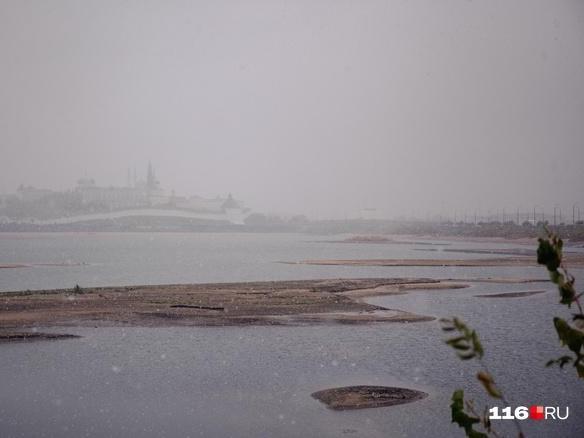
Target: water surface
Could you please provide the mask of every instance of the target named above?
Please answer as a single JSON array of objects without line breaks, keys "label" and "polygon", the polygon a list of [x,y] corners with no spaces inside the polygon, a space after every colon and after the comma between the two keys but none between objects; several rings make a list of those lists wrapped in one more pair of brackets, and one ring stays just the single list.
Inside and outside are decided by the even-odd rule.
[{"label": "water surface", "polygon": [[[384,324],[365,326],[174,328],[72,328],[51,330],[79,334],[83,339],[0,345],[0,436],[5,437],[70,437],[141,436],[150,437],[283,436],[442,437],[463,435],[450,421],[449,398],[455,388],[464,386],[480,405],[485,400],[474,379],[476,364],[460,362],[444,344],[437,322],[408,324]],[[503,276],[543,278],[542,268],[339,267],[277,264],[273,261],[313,258],[473,257],[477,255],[419,251],[420,245],[338,244],[317,241],[313,236],[285,235],[110,234],[106,235],[24,235],[0,236],[0,263],[84,262],[88,265],[37,267],[0,270],[0,290],[6,290],[98,285],[377,276],[420,276],[443,277]],[[447,291],[418,291],[406,295],[371,298],[372,303],[438,317],[458,314],[479,330],[487,351],[486,362],[515,406],[536,404],[571,407],[568,421],[522,422],[529,436],[584,437],[582,385],[572,370],[544,369],[545,360],[563,354],[551,324],[552,315],[567,315],[549,282],[511,285],[475,283],[471,288]],[[403,386],[429,392],[429,398],[409,405],[357,411],[334,412],[310,397],[311,392],[332,387],[358,384]],[[483,299],[474,294],[545,289],[546,293],[517,299]],[[450,248],[508,248],[514,245],[451,242]],[[512,434],[511,425],[501,421],[499,428]],[[583,273],[577,270],[577,284],[584,285]]]}]

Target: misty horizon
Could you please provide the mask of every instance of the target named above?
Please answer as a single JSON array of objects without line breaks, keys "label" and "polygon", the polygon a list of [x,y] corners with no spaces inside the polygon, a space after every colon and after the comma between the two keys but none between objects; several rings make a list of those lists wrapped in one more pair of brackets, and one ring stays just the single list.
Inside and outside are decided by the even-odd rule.
[{"label": "misty horizon", "polygon": [[221,0],[1,0],[0,5],[0,215],[0,438],[9,437],[318,437],[584,437],[584,292],[584,0]]},{"label": "misty horizon", "polygon": [[72,1],[32,2],[5,1],[0,6],[0,54],[4,62],[0,75],[0,145],[3,159],[0,168],[0,193],[13,193],[20,184],[59,190],[71,189],[80,177],[91,177],[100,185],[125,186],[128,167],[142,174],[151,160],[163,187],[178,193],[208,197],[232,193],[255,210],[269,213],[304,214],[312,218],[343,218],[370,207],[385,217],[420,216],[479,210],[531,211],[534,206],[549,212],[558,204],[569,218],[574,202],[583,207],[584,109],[584,4],[575,1],[494,3],[470,2],[427,3],[395,2],[255,2],[218,4],[181,2],[102,2],[80,4]]}]

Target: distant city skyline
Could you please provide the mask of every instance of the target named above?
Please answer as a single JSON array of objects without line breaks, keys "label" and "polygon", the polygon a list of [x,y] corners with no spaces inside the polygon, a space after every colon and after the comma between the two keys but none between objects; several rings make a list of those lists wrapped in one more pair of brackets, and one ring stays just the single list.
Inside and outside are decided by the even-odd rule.
[{"label": "distant city skyline", "polygon": [[534,205],[552,209],[557,203],[567,211],[575,201],[584,206],[584,49],[584,2],[523,0],[510,3],[458,1],[421,3],[396,1],[336,2],[162,2],[24,2],[9,0],[0,3],[0,97],[0,193],[12,192],[20,183],[63,190],[80,177],[89,176],[102,184],[125,185],[128,162],[143,170],[149,161],[156,163],[157,175],[167,189],[209,197],[234,191],[258,211],[343,219],[374,209],[381,216],[453,214],[454,210],[532,209]]},{"label": "distant city skyline", "polygon": [[[529,208],[519,206],[514,209],[498,208],[477,208],[445,209],[435,212],[412,209],[391,217],[382,216],[376,208],[369,207],[354,211],[352,215],[346,215],[340,219],[411,219],[436,222],[462,222],[467,223],[490,222],[509,222],[521,223],[525,221],[533,223],[547,221],[552,224],[571,223],[584,219],[582,205],[578,202],[574,202],[568,205],[563,205],[556,203],[551,206],[536,204]],[[126,184],[121,185],[109,184],[101,184],[93,178],[88,177],[80,178],[72,186],[61,189],[24,184],[20,184],[14,192],[2,194],[0,196],[8,197],[23,190],[31,190],[40,196],[44,193],[77,191],[86,187],[100,187],[104,189],[117,189],[136,188],[146,190],[147,186],[148,175],[155,179],[154,166],[149,162],[143,179],[138,178],[136,172],[131,172],[132,178],[126,178]],[[172,198],[181,199],[199,199],[205,202],[215,199],[220,202],[214,208],[220,209],[220,205],[232,196],[231,191],[226,195],[216,195],[205,201],[205,197],[195,193],[177,193],[173,189],[167,190],[158,186],[160,182],[156,179],[155,189],[163,204]],[[293,216],[300,213],[288,213],[284,216]],[[333,218],[325,218],[311,217],[311,219],[335,219]],[[277,214],[268,210],[267,214]]]}]

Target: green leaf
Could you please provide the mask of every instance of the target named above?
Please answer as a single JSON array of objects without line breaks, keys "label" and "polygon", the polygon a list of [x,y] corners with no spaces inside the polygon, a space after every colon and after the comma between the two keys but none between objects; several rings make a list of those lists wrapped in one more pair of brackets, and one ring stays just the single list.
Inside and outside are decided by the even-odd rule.
[{"label": "green leaf", "polygon": [[461,335],[445,340],[445,344],[449,345],[458,351],[458,356],[463,360],[468,360],[477,357],[482,358],[484,351],[482,345],[479,340],[477,332],[472,330],[461,320],[455,317],[451,320],[447,319],[440,320],[444,323],[445,322],[452,323],[454,327],[459,333]]},{"label": "green leaf", "polygon": [[549,271],[556,271],[560,265],[561,261],[561,239],[559,245],[559,249],[555,246],[547,239],[543,239],[539,238],[539,246],[537,250],[537,263],[540,264],[545,265]]},{"label": "green leaf", "polygon": [[563,283],[563,276],[559,271],[555,270],[549,272],[550,280],[555,284],[559,284]]},{"label": "green leaf", "polygon": [[483,347],[478,338],[477,332],[473,330],[472,334],[472,338],[473,348],[477,355],[481,358],[483,357],[484,351]]},{"label": "green leaf", "polygon": [[567,304],[569,308],[571,304],[574,300],[576,294],[572,283],[568,282],[566,282],[559,286],[560,297],[561,297],[560,303],[563,304]]},{"label": "green leaf", "polygon": [[446,342],[448,345],[452,345],[461,341],[465,341],[467,339],[466,336],[459,336],[452,338],[446,341]]},{"label": "green leaf", "polygon": [[480,418],[467,414],[464,410],[464,394],[463,390],[455,390],[452,396],[451,410],[452,422],[457,424],[457,425],[465,430],[466,435],[470,438],[487,438],[486,434],[477,431],[473,429],[474,425],[481,422]]},{"label": "green leaf", "polygon": [[580,351],[584,342],[584,332],[573,328],[564,320],[558,317],[554,317],[554,325],[556,329],[557,333],[562,344],[568,346],[568,348],[579,356],[580,355]]},{"label": "green leaf", "polygon": [[562,356],[561,358],[549,360],[546,364],[546,367],[552,366],[552,365],[556,364],[560,366],[560,368],[562,368],[567,364],[571,363],[573,359],[569,356]]},{"label": "green leaf", "polygon": [[476,355],[472,352],[468,353],[458,353],[459,358],[463,360],[469,360],[474,358],[475,356]]}]

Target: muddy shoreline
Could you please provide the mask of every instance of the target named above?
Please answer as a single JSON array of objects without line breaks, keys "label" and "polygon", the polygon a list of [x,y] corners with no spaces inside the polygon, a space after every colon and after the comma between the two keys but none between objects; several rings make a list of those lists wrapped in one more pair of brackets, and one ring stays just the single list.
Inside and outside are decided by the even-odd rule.
[{"label": "muddy shoreline", "polygon": [[375,408],[405,404],[424,399],[429,395],[421,391],[406,388],[362,385],[327,389],[315,392],[311,396],[323,403],[330,409],[338,411],[360,409]]},{"label": "muddy shoreline", "polygon": [[510,292],[502,293],[488,294],[484,294],[474,295],[474,297],[483,298],[519,298],[532,296],[541,294],[546,293],[546,290],[535,290],[531,291],[524,291]]},{"label": "muddy shoreline", "polygon": [[53,340],[70,339],[80,338],[81,336],[70,334],[53,333],[49,333],[30,331],[20,332],[5,330],[0,330],[0,343],[8,343],[25,342],[42,340],[45,341]]},{"label": "muddy shoreline", "polygon": [[400,322],[420,322],[433,320],[434,316],[420,315],[395,309],[388,309],[367,303],[362,300],[370,296],[402,294],[411,290],[450,289],[466,287],[464,283],[423,278],[374,278],[370,279],[337,279],[265,282],[132,286],[9,292],[0,294],[0,332],[38,327],[91,326],[144,326],[148,327],[185,326],[307,325],[330,324],[362,324]]},{"label": "muddy shoreline", "polygon": [[[538,266],[536,258],[528,256],[511,256],[509,257],[486,258],[480,259],[312,259],[296,261],[282,261],[279,263],[290,264],[300,264],[334,266],[375,266],[398,267],[503,267],[526,266]],[[567,266],[574,267],[584,267],[584,255],[580,254],[565,254],[565,262]]]}]

